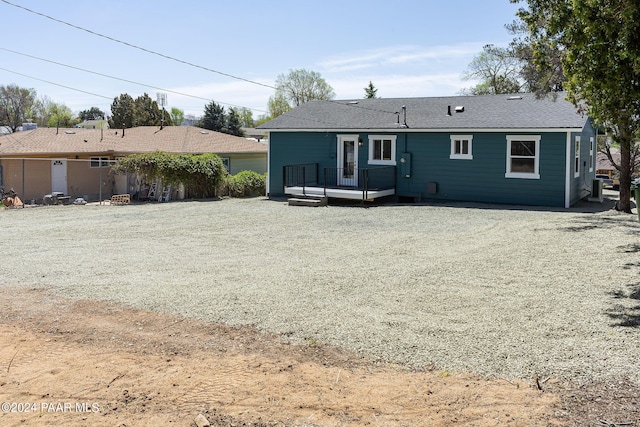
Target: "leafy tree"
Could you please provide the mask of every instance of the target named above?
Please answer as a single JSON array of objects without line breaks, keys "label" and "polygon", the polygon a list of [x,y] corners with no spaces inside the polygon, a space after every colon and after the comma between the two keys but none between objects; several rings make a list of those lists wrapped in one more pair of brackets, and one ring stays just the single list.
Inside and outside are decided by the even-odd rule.
[{"label": "leafy tree", "polygon": [[[563,71],[567,79],[568,98],[581,111],[588,113],[596,122],[608,129],[615,143],[619,143],[621,158],[619,164],[613,164],[620,173],[620,198],[616,208],[631,213],[630,194],[632,163],[631,155],[634,145],[634,140],[640,133],[640,45],[638,39],[640,16],[640,2],[621,0],[598,1],[590,0],[527,0],[530,9],[521,8],[517,15],[527,24],[532,42],[535,64],[543,70],[549,70],[553,65],[546,53],[551,49],[565,50],[566,54],[562,61]],[[515,4],[524,0],[510,0]]]},{"label": "leafy tree", "polygon": [[507,25],[506,28],[510,34],[515,36],[509,46],[509,50],[512,56],[520,60],[521,68],[519,72],[520,77],[525,83],[526,91],[534,93],[540,96],[544,96],[550,92],[559,92],[564,91],[564,84],[566,80],[563,70],[562,61],[567,53],[557,45],[538,46],[545,49],[544,55],[549,66],[544,68],[538,66],[534,59],[534,47],[527,26],[522,20],[518,19]]},{"label": "leafy tree", "polygon": [[226,133],[237,136],[244,136],[244,133],[242,129],[242,125],[238,111],[234,108],[230,108],[227,116],[226,117]]},{"label": "leafy tree", "polygon": [[254,127],[255,125],[253,117],[253,112],[249,109],[245,107],[241,107],[241,108],[237,110],[241,124],[244,127]]},{"label": "leafy tree", "polygon": [[377,93],[378,89],[374,86],[372,82],[370,81],[368,86],[364,88],[365,92],[365,98],[368,99],[373,99],[377,98]]},{"label": "leafy tree", "polygon": [[49,118],[47,125],[49,127],[60,127],[67,128],[75,126],[79,122],[77,117],[73,113],[70,108],[63,104],[58,104],[54,102],[49,104],[47,114]]},{"label": "leafy tree", "polygon": [[28,117],[36,100],[36,91],[33,89],[22,88],[16,85],[12,84],[5,86],[0,86],[0,125],[7,126],[14,132],[28,119],[33,117]]},{"label": "leafy tree", "polygon": [[48,96],[44,95],[37,98],[33,104],[28,114],[31,119],[36,123],[38,127],[48,127],[51,114],[53,102]]},{"label": "leafy tree", "polygon": [[184,111],[179,109],[175,107],[173,107],[170,112],[171,120],[172,124],[176,126],[181,126],[184,121],[185,118]]},{"label": "leafy tree", "polygon": [[286,98],[281,94],[276,93],[276,94],[270,97],[268,101],[268,106],[269,114],[266,118],[265,122],[281,115],[291,110],[292,108]]},{"label": "leafy tree", "polygon": [[205,105],[204,115],[202,119],[201,127],[210,130],[219,132],[223,132],[225,128],[226,124],[226,119],[224,109],[225,108],[213,101]]},{"label": "leafy tree", "polygon": [[125,128],[129,128],[133,127],[134,119],[133,121],[134,113],[134,101],[132,97],[125,93],[115,98],[111,106],[111,115],[108,120],[110,128],[114,129]]},{"label": "leafy tree", "polygon": [[105,115],[105,113],[97,107],[91,107],[90,109],[81,111],[79,112],[78,117],[81,121],[97,120],[104,119]]},{"label": "leafy tree", "polygon": [[269,100],[269,111],[272,119],[293,108],[311,100],[326,100],[333,99],[335,96],[333,89],[321,76],[318,72],[310,71],[303,69],[291,70],[287,75],[281,74],[276,79],[276,92]]},{"label": "leafy tree", "polygon": [[255,119],[254,126],[257,127],[271,120],[271,116],[267,114],[262,114],[264,115],[260,115],[256,120]]},{"label": "leafy tree", "polygon": [[490,44],[484,46],[483,51],[472,60],[467,69],[463,74],[464,80],[479,80],[480,82],[475,87],[462,91],[465,93],[473,95],[516,93],[521,91],[523,87],[520,77],[520,72],[522,68],[521,61],[513,55],[509,49],[498,47]]}]

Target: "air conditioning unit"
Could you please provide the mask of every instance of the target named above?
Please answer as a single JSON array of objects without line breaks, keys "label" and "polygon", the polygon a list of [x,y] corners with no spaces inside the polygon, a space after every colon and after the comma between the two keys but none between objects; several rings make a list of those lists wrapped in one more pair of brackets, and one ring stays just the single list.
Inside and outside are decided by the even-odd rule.
[{"label": "air conditioning unit", "polygon": [[595,198],[600,199],[603,197],[603,181],[600,179],[595,179],[592,181],[591,198]]}]

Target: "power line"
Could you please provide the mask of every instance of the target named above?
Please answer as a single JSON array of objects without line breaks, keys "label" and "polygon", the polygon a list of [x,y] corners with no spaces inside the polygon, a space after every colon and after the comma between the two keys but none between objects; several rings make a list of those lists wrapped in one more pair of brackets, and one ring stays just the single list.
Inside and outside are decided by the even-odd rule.
[{"label": "power line", "polygon": [[[129,43],[67,22],[48,15],[11,2],[7,0],[0,0],[4,3],[48,19],[90,34],[136,49],[167,59],[193,67],[249,83],[276,90],[276,87],[212,69],[183,60]],[[112,99],[107,97],[89,92],[40,79],[13,71],[2,68],[1,69],[6,71],[72,90],[98,96],[103,98]],[[344,106],[389,114],[398,114],[398,112],[393,112],[367,107],[360,106],[356,104],[346,104],[332,100],[327,101],[337,103]],[[76,67],[68,66],[79,70],[92,73],[106,77],[113,78],[131,83],[154,88],[154,86],[147,85],[94,72],[82,69]],[[58,65],[67,66],[53,61],[44,60]],[[316,119],[317,122],[323,123],[324,121]],[[14,53],[18,52],[3,49]],[[192,96],[186,94],[178,93],[187,96]],[[38,60],[42,58],[32,57]],[[167,92],[175,92],[166,89]]]},{"label": "power line", "polygon": [[[102,73],[82,68],[35,56],[1,47],[0,49],[9,52],[42,61],[88,73],[120,81],[154,89],[196,99],[208,101],[214,101],[211,99],[202,97],[159,87],[126,79],[109,75]],[[218,101],[220,103],[234,107],[247,108],[239,105]],[[255,109],[251,110],[262,112],[266,112],[266,111]]]},{"label": "power line", "polygon": [[75,88],[57,83],[42,79],[18,72],[4,68],[0,67],[0,71],[1,70],[18,75],[29,78],[39,81],[71,90],[87,94],[94,96],[111,100],[114,98],[98,94]]},{"label": "power line", "polygon": [[277,89],[273,86],[244,78],[202,66],[164,54],[129,43],[82,27],[70,23],[53,17],[10,2],[6,0],[0,0],[4,3],[51,20],[57,22],[102,38],[139,50],[167,59],[193,67],[245,82],[273,89]]},{"label": "power line", "polygon": [[[190,66],[231,78],[249,83],[276,90],[276,87],[237,76],[227,73],[212,69],[180,59],[142,47],[90,30],[33,10],[23,6],[15,4],[7,0],[0,0],[2,2],[11,6],[22,9],[28,12],[88,33],[93,35],[99,37],[136,49],[167,59]],[[376,109],[352,104],[347,105],[351,107],[390,114],[398,114],[398,111],[394,112]],[[329,100],[332,103],[337,101]],[[138,85],[139,83],[132,82]]]}]

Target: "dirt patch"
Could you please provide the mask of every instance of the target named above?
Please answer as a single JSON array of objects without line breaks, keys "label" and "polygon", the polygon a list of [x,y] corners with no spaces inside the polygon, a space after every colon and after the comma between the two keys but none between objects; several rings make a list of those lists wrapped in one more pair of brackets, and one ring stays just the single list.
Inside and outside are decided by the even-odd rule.
[{"label": "dirt patch", "polygon": [[473,375],[432,370],[419,372],[373,361],[310,341],[307,345],[289,345],[278,337],[262,334],[249,327],[231,327],[152,312],[131,309],[110,303],[68,300],[56,297],[43,290],[1,287],[0,297],[0,402],[5,402],[0,413],[0,424],[4,426],[45,425],[83,426],[88,425],[130,426],[141,425],[161,425],[192,426],[197,415],[202,414],[212,425],[257,426],[352,426],[465,425],[484,426],[507,425],[563,425],[582,420],[616,422],[638,421],[638,394],[631,384],[614,384],[611,389],[568,387],[553,380],[543,379],[540,392],[535,380],[528,382],[500,379],[482,379]]}]

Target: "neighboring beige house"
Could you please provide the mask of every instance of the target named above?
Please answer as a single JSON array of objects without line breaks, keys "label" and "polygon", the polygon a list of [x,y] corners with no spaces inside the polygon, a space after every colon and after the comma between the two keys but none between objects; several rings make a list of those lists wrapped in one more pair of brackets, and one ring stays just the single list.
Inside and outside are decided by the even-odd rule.
[{"label": "neighboring beige house", "polygon": [[106,120],[86,120],[76,125],[75,128],[94,129],[99,129],[102,127],[103,129],[107,129],[109,128],[108,121]]},{"label": "neighboring beige house", "polygon": [[[604,174],[608,175],[612,179],[617,178],[618,174],[617,170],[615,168],[611,163],[605,153],[597,152],[596,173],[599,174]],[[620,153],[612,149],[611,151],[612,157],[615,162],[619,164],[620,162]]]},{"label": "neighboring beige house", "polygon": [[195,154],[214,153],[222,157],[229,172],[235,174],[243,170],[251,170],[263,174],[267,168],[267,145],[240,137],[189,126],[170,126],[164,127],[149,126],[124,129],[73,129],[40,128],[0,136],[0,184],[7,189],[13,188],[22,199],[41,201],[44,195],[57,191],[73,197],[82,197],[90,201],[109,197],[114,194],[137,194],[142,183],[134,176],[113,174],[110,167],[118,158],[133,154],[161,151],[171,153]]}]

